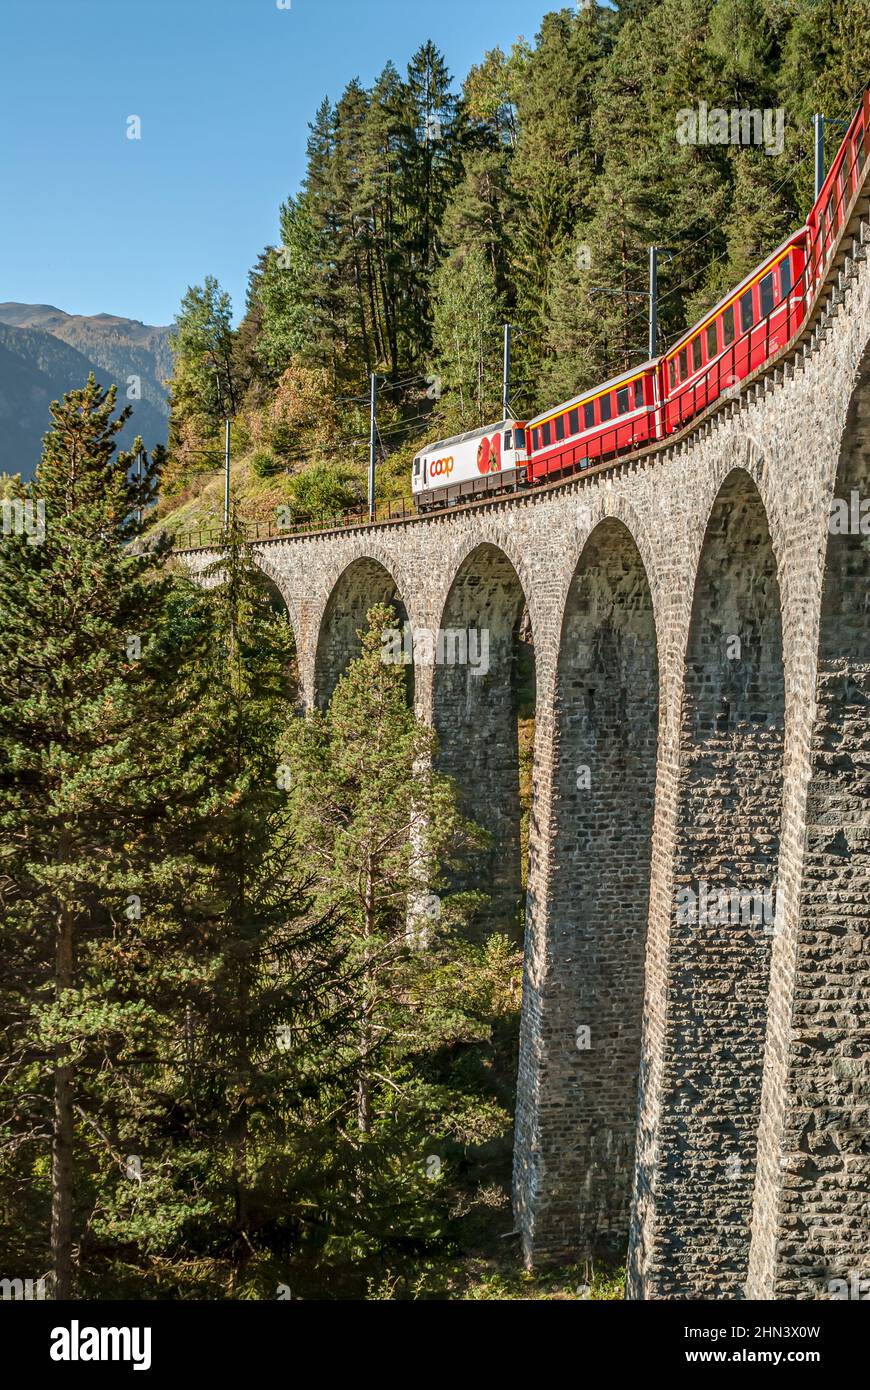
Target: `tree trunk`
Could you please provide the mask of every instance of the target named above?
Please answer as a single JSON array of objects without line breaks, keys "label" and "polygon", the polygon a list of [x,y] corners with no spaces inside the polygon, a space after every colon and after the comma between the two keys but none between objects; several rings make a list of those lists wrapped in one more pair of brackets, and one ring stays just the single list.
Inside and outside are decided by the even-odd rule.
[{"label": "tree trunk", "polygon": [[374,1003],[374,986],[371,963],[371,943],[374,927],[373,879],[370,855],[366,869],[364,920],[365,945],[364,950],[364,985],[365,995],[363,1007],[359,1046],[360,1064],[358,1087],[358,1131],[364,1134],[370,1133],[372,1120],[369,1069],[369,1056],[372,1039],[371,1027]]},{"label": "tree trunk", "polygon": [[[73,1100],[73,1068],[69,1065],[57,1065],[54,1077],[54,1116],[51,1181],[51,1254],[53,1299],[66,1300],[72,1297],[73,1153],[74,1137]],[[55,971],[56,997],[60,1000],[65,990],[73,986],[73,941],[74,919],[70,907],[64,906],[59,913]],[[62,843],[61,858],[65,857],[66,846]],[[58,1060],[63,1055],[59,1049]]]}]

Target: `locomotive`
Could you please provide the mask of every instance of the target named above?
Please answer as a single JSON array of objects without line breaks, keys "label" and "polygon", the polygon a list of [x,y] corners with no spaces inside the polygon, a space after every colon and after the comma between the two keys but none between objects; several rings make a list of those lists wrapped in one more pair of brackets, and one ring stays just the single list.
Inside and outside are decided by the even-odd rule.
[{"label": "locomotive", "polygon": [[863,182],[865,165],[870,149],[870,91],[868,87],[837,152],[804,227],[793,234],[660,357],[652,359],[526,421],[507,420],[429,445],[413,461],[412,494],[420,512],[496,493],[511,492],[552,481],[667,438],[716,401],[737,394],[741,383],[778,355],[800,332]]}]

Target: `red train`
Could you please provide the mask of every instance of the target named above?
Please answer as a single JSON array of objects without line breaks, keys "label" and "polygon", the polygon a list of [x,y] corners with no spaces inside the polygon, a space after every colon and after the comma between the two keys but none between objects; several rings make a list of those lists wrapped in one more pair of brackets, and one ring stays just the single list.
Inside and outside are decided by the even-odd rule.
[{"label": "red train", "polygon": [[456,479],[436,487],[427,469],[427,458],[435,458],[445,446],[473,440],[471,435],[432,444],[414,463],[413,495],[420,511],[451,504],[484,491],[512,491],[553,480],[668,437],[718,399],[737,391],[739,384],[785,348],[800,331],[864,177],[865,162],[870,154],[870,92],[868,88],[839,148],[805,226],[789,238],[658,359],[651,360],[525,422],[505,421],[474,433],[473,439],[501,429],[507,442],[513,429],[514,454],[496,477],[482,467],[479,454],[477,468],[490,474],[483,480],[468,476],[476,470],[457,467]]}]

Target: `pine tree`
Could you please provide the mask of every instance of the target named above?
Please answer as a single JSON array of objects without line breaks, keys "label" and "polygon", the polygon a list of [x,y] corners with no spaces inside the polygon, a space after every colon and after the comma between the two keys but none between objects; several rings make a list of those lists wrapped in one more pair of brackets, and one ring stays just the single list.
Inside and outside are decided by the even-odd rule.
[{"label": "pine tree", "polygon": [[224,1292],[241,1297],[248,1286],[262,1288],[261,1260],[268,1262],[269,1241],[293,1244],[318,1193],[316,1108],[311,1102],[331,1065],[331,1036],[342,1026],[341,961],[335,950],[329,907],[311,912],[311,877],[298,855],[276,743],[292,715],[290,680],[292,638],[286,614],[276,614],[238,526],[234,523],[202,593],[180,583],[173,624],[189,627],[193,638],[182,646],[178,677],[188,714],[172,771],[180,792],[162,834],[181,868],[142,908],[152,927],[144,939],[161,956],[160,978],[151,981],[153,1008],[172,1025],[165,1032],[150,1087],[164,1095],[164,1106],[140,1128],[149,1146],[144,1185],[137,1191],[122,1187],[98,1225],[103,1237],[120,1243],[135,1236],[141,1256],[157,1253],[177,1260],[183,1242],[201,1255],[210,1252],[230,1269]]},{"label": "pine tree", "polygon": [[463,933],[480,895],[447,892],[447,872],[482,845],[483,834],[458,814],[452,783],[434,770],[435,734],[417,722],[408,705],[406,674],[394,610],[379,606],[370,611],[361,654],[339,682],[326,715],[317,713],[290,729],[286,746],[291,779],[290,804],[301,851],[317,877],[315,903],[335,914],[336,938],[345,966],[342,986],[352,1010],[352,1026],[339,1044],[345,1080],[335,1087],[333,1105],[338,1143],[332,1221],[354,1243],[383,1242],[390,1232],[409,1234],[409,1224],[432,1221],[423,1145],[441,1142],[470,1125],[481,1139],[503,1129],[507,1117],[489,1096],[467,1091],[443,1064],[443,1056],[462,1042],[488,1037],[494,995],[507,990],[512,967],[507,939],[493,939],[486,948],[473,947]]},{"label": "pine tree", "polygon": [[435,280],[433,340],[433,356],[442,394],[438,409],[442,428],[449,433],[478,427],[501,418],[500,348],[504,310],[497,292],[493,272],[483,249],[473,245],[466,255],[455,253],[441,268]]},{"label": "pine tree", "polygon": [[169,441],[174,464],[164,484],[183,484],[191,474],[214,468],[214,446],[220,435],[223,419],[236,415],[240,398],[240,384],[237,379],[231,300],[213,276],[207,275],[202,286],[189,287],[182,299],[170,339],[173,361]]},{"label": "pine tree", "polygon": [[112,1080],[151,1023],[149,1012],[99,968],[100,949],[125,929],[125,907],[159,869],[153,830],[165,798],[160,751],[167,718],[166,683],[156,646],[169,586],[155,555],[130,546],[140,528],[135,514],[155,497],[156,472],[146,455],[140,481],[129,454],[115,454],[115,439],[130,413],[128,407],[114,419],[115,389],[101,390],[93,378],[51,407],[52,424],[27,502],[44,513],[44,531],[6,537],[0,547],[0,745],[0,888],[3,959],[3,1135],[10,1162],[43,1172],[39,1154],[50,1143],[50,1258],[55,1298],[70,1298],[74,1286],[73,1247],[85,1215],[89,1147],[111,1102]]}]

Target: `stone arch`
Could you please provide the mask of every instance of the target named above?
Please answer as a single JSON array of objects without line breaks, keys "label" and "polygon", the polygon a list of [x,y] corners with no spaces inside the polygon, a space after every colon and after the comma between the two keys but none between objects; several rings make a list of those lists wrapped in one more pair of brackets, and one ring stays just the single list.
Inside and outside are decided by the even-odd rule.
[{"label": "stone arch", "polygon": [[571,587],[575,582],[582,552],[598,526],[609,520],[619,524],[620,532],[627,531],[631,546],[637,551],[649,588],[657,633],[662,623],[662,586],[657,563],[657,551],[644,519],[624,492],[597,488],[591,479],[564,504],[574,511],[576,532],[581,541],[580,558],[575,550],[567,555],[559,576],[557,606],[563,621]]},{"label": "stone arch", "polygon": [[289,591],[286,577],[279,566],[274,563],[269,555],[262,550],[255,549],[253,554],[254,562],[261,573],[263,581],[276,605],[280,604],[288,616],[293,632],[297,651],[301,651],[301,636],[302,626],[297,604]]},{"label": "stone arch", "polygon": [[[525,593],[516,569],[504,550],[487,540],[468,547],[453,576],[437,629],[444,647],[435,656],[432,686],[433,724],[439,739],[439,768],[456,779],[462,811],[492,834],[492,847],[476,858],[473,876],[464,885],[488,893],[491,902],[484,915],[487,925],[521,936],[522,870],[520,843],[520,760],[517,718],[517,682],[521,651],[521,622],[527,609]],[[533,646],[530,624],[526,636]]]},{"label": "stone arch", "polygon": [[649,897],[650,847],[657,755],[659,688],[656,629],[651,589],[638,546],[624,522],[605,515],[589,534],[564,597],[552,714],[552,763],[545,798],[552,809],[545,829],[547,868],[533,864],[528,909],[530,939],[546,927],[545,967],[536,989],[531,983],[536,972],[527,968],[528,1014],[535,1017],[536,1043],[523,1047],[520,1084],[524,1107],[536,1108],[529,1171],[517,1174],[517,1205],[527,1246],[537,1258],[625,1257],[634,1159],[644,994],[644,964]]},{"label": "stone arch", "polygon": [[262,555],[254,553],[254,560],[258,573],[260,589],[268,596],[273,610],[288,619],[293,636],[293,654],[287,671],[288,695],[299,711],[303,710],[305,701],[301,668],[302,650],[300,646],[299,635],[300,631],[299,618],[294,605],[289,600],[280,574],[274,574],[270,565],[264,564]]},{"label": "stone arch", "polygon": [[[358,632],[366,627],[366,615],[373,605],[380,603],[392,605],[396,611],[400,628],[407,622],[407,612],[404,599],[394,576],[384,563],[370,556],[361,556],[348,563],[335,582],[324,607],[318,630],[315,663],[314,687],[315,703],[322,708],[327,705],[341,676],[361,650]],[[414,669],[409,666],[409,680]]]},{"label": "stone arch", "polygon": [[664,1054],[654,1180],[645,1184],[655,1195],[654,1248],[647,1277],[652,1296],[725,1298],[742,1296],[748,1260],[781,823],[785,705],[781,608],[777,564],[763,501],[755,480],[739,467],[725,476],[709,515],[698,562],[684,666]]}]

